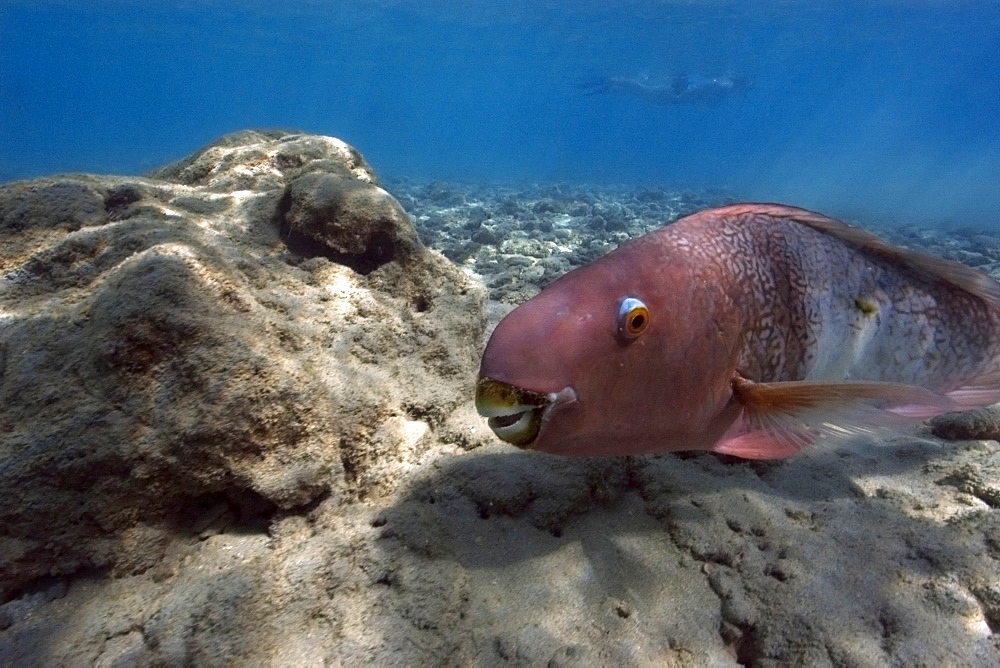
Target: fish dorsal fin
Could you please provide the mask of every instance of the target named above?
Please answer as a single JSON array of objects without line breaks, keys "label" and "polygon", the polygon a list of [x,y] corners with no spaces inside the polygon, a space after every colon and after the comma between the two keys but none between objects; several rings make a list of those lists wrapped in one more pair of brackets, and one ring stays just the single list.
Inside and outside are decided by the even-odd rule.
[{"label": "fish dorsal fin", "polygon": [[779,204],[736,204],[716,210],[719,214],[740,216],[747,215],[759,215],[785,219],[793,221],[834,237],[865,252],[903,267],[924,278],[936,282],[943,281],[975,296],[994,308],[1000,309],[1000,284],[987,275],[962,263],[896,247],[870,232],[808,210]]},{"label": "fish dorsal fin", "polygon": [[737,375],[732,382],[734,397],[743,409],[739,426],[712,447],[713,451],[751,459],[775,459],[793,456],[821,436],[837,438],[901,426],[916,419],[937,415],[955,408],[955,402],[950,398],[916,386],[892,383],[857,381],[797,381],[766,383],[755,383]]}]

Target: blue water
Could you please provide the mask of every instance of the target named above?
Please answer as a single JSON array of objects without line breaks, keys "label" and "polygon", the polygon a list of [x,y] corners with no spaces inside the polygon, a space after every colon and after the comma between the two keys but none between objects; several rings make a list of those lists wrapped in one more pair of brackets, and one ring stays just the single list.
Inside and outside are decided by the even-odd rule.
[{"label": "blue water", "polygon": [[[0,0],[0,180],[64,171],[138,173],[180,157],[226,132],[251,127],[287,127],[337,136],[356,146],[382,174],[431,178],[629,183],[724,188],[748,198],[784,201],[840,215],[1000,226],[1000,2],[924,1],[791,2],[517,1],[494,0],[381,2],[307,1],[60,2]],[[615,94],[584,95],[579,82],[601,76],[677,76],[745,75],[754,81],[750,91],[709,106],[661,106]]]}]

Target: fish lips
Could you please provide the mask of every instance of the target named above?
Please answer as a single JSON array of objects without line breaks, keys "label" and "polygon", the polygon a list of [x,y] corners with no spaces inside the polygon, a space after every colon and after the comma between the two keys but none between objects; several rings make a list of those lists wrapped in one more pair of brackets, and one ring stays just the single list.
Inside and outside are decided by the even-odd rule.
[{"label": "fish lips", "polygon": [[487,418],[488,425],[498,438],[518,447],[530,449],[537,438],[542,428],[555,409],[567,404],[576,402],[577,397],[575,389],[568,386],[557,392],[542,393],[529,390],[504,382],[488,378],[480,378],[477,384],[475,400],[477,412]]}]

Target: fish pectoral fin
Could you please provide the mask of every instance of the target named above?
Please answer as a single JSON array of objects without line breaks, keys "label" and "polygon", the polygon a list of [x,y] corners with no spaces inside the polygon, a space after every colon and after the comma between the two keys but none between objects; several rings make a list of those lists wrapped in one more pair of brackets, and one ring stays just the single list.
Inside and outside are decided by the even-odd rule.
[{"label": "fish pectoral fin", "polygon": [[748,459],[782,459],[791,457],[797,454],[815,440],[816,436],[804,431],[796,431],[792,429],[764,429],[746,432],[723,438],[712,447],[710,451]]},{"label": "fish pectoral fin", "polygon": [[742,412],[739,424],[712,447],[712,451],[752,459],[778,459],[793,456],[822,436],[838,438],[901,426],[907,422],[906,418],[923,417],[955,409],[955,404],[950,398],[917,386],[891,383],[859,381],[803,381],[756,383],[737,376],[733,380],[734,397],[741,406]]},{"label": "fish pectoral fin", "polygon": [[835,409],[865,404],[885,409],[908,406],[923,406],[940,410],[954,409],[955,403],[948,397],[918,386],[895,383],[868,381],[796,381],[761,383],[750,381],[737,375],[732,381],[733,393],[749,417],[771,414],[792,415],[813,410]]},{"label": "fish pectoral fin", "polygon": [[1000,369],[994,368],[977,377],[971,379],[962,385],[947,392],[947,396],[955,402],[957,406],[956,410],[964,410],[982,407],[1000,402]]}]

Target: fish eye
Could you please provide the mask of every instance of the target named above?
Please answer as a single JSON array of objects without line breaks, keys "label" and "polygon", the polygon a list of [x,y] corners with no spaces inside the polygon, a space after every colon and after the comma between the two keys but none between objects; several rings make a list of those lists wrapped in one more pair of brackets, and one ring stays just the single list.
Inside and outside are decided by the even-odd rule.
[{"label": "fish eye", "polygon": [[619,310],[617,331],[620,339],[627,342],[633,340],[639,336],[648,328],[650,316],[648,308],[641,300],[629,297],[622,300]]}]

